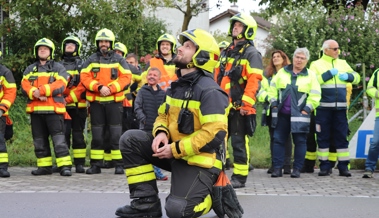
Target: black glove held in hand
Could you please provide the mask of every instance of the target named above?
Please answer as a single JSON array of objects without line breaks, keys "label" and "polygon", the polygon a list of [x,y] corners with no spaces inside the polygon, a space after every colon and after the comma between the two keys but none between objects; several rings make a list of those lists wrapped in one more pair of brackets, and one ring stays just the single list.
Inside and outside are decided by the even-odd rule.
[{"label": "black glove held in hand", "polygon": [[222,196],[222,200],[225,213],[229,218],[242,218],[243,213],[244,213],[243,209],[240,204],[237,197],[233,187],[229,184],[223,188]]}]

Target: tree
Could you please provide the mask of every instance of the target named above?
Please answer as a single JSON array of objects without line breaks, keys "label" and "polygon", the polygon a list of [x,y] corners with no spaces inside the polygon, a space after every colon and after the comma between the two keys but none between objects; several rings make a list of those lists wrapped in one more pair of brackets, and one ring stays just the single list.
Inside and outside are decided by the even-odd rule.
[{"label": "tree", "polygon": [[300,7],[303,5],[312,4],[317,3],[315,4],[321,3],[325,8],[329,8],[335,10],[339,8],[339,6],[351,6],[353,7],[361,5],[363,6],[364,10],[366,10],[369,0],[321,0],[323,1],[315,0],[316,1],[300,0],[284,1],[282,0],[260,0],[259,5],[260,6],[267,5],[267,11],[269,16],[271,16],[279,13],[285,11],[291,11],[297,9],[295,8]]},{"label": "tree", "polygon": [[187,30],[190,22],[192,18],[197,16],[201,13],[208,11],[209,11],[209,8],[206,3],[208,1],[204,0],[174,0],[176,1],[168,0],[148,0],[150,6],[154,8],[158,7],[162,7],[173,8],[178,10],[183,13],[184,17],[182,27],[182,31],[183,31]]},{"label": "tree", "polygon": [[307,5],[300,7],[289,13],[282,13],[278,15],[280,18],[277,24],[271,27],[268,42],[273,48],[282,50],[290,57],[297,47],[307,47],[311,54],[311,61],[318,59],[323,41],[330,39],[334,39],[338,42],[341,49],[341,58],[346,60],[354,69],[357,63],[364,63],[368,68],[368,76],[374,68],[379,66],[379,53],[376,52],[377,43],[379,40],[379,24],[377,15],[369,8],[366,13],[358,8],[351,8],[347,10],[343,7],[337,9],[331,14],[325,13],[324,6],[320,5]]},{"label": "tree", "polygon": [[[144,24],[142,14],[145,3],[138,0],[41,0],[20,0],[14,1],[4,0],[0,0],[3,9],[6,15],[11,15],[6,17],[0,27],[0,34],[4,40],[4,64],[14,72],[17,81],[21,81],[22,73],[26,66],[32,63],[34,58],[33,53],[34,45],[37,40],[44,37],[51,39],[55,44],[57,54],[60,53],[60,46],[64,38],[71,34],[77,34],[82,41],[83,46],[82,53],[84,57],[87,56],[94,51],[94,41],[96,32],[102,28],[107,28],[113,31],[116,37],[116,41],[120,41],[127,45],[128,48],[137,53],[139,46],[144,43],[143,39],[146,33],[141,30]],[[139,52],[144,53],[152,52],[153,48],[144,45]],[[158,34],[155,32],[150,32],[150,34]]]}]

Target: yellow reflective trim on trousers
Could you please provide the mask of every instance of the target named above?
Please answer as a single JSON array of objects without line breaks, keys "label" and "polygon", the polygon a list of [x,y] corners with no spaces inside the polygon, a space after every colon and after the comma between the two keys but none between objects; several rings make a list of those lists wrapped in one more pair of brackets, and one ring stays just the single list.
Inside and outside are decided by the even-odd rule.
[{"label": "yellow reflective trim on trousers", "polygon": [[140,183],[144,182],[153,181],[151,180],[156,180],[156,177],[154,172],[149,172],[151,173],[140,174],[142,175],[129,176],[127,177],[127,181],[129,185],[132,184]]},{"label": "yellow reflective trim on trousers", "polygon": [[50,85],[49,84],[45,84],[44,86],[46,91],[45,92],[45,96],[51,96],[51,92]]},{"label": "yellow reflective trim on trousers", "polygon": [[242,100],[247,102],[252,105],[255,105],[255,100],[252,98],[246,95],[243,95],[242,98]]},{"label": "yellow reflective trim on trousers", "polygon": [[329,152],[328,160],[331,161],[335,161],[333,162],[337,161],[337,153],[333,152]]},{"label": "yellow reflective trim on trousers", "polygon": [[349,149],[337,149],[337,156],[339,161],[346,161],[350,160],[350,154],[348,150]]},{"label": "yellow reflective trim on trousers", "polygon": [[324,160],[324,161],[328,160],[329,153],[328,149],[326,149],[328,151],[319,151],[321,150],[325,150],[325,149],[319,149],[317,153],[318,156],[320,160]]},{"label": "yellow reflective trim on trousers", "polygon": [[233,173],[237,175],[247,176],[249,171],[248,170],[248,166],[249,168],[248,164],[240,164],[234,163],[234,168]]},{"label": "yellow reflective trim on trousers", "polygon": [[94,86],[94,85],[98,84],[98,81],[94,80],[92,80],[89,85],[89,90],[91,91],[95,91]]},{"label": "yellow reflective trim on trousers", "polygon": [[120,150],[111,150],[112,160],[121,160],[122,158],[122,156]]},{"label": "yellow reflective trim on trousers", "polygon": [[227,116],[224,114],[212,114],[208,115],[202,116],[200,118],[200,123],[203,124],[213,122],[222,122],[227,124]]},{"label": "yellow reflective trim on trousers", "polygon": [[0,163],[7,163],[8,161],[8,153],[0,153]]},{"label": "yellow reflective trim on trousers", "polygon": [[104,157],[104,150],[92,150],[91,148],[90,154],[90,158],[96,160],[102,160]]},{"label": "yellow reflective trim on trousers", "polygon": [[73,154],[74,158],[85,158],[86,156],[86,149],[73,149]]},{"label": "yellow reflective trim on trousers", "polygon": [[138,176],[138,175],[147,173],[154,172],[153,165],[151,164],[145,164],[147,165],[143,165],[131,168],[127,168],[125,172],[126,176]]},{"label": "yellow reflective trim on trousers", "polygon": [[305,159],[312,160],[316,160],[317,158],[317,152],[310,152],[306,151]]},{"label": "yellow reflective trim on trousers", "polygon": [[104,160],[107,161],[111,161],[112,159],[112,154],[110,153],[104,153]]},{"label": "yellow reflective trim on trousers", "polygon": [[37,167],[43,167],[52,166],[52,157],[47,157],[43,158],[37,158]]},{"label": "yellow reflective trim on trousers", "polygon": [[68,154],[68,156],[60,157],[61,158],[56,158],[57,165],[58,167],[67,166],[71,166],[72,164],[71,158]]},{"label": "yellow reflective trim on trousers", "polygon": [[194,211],[195,213],[203,211],[202,214],[203,215],[207,214],[210,210],[212,205],[212,199],[210,194],[208,194],[204,199],[204,201],[198,204],[194,207]]},{"label": "yellow reflective trim on trousers", "polygon": [[245,137],[245,144],[246,154],[248,154],[247,157],[247,163],[250,163],[250,154],[249,156],[250,152],[250,145],[249,147],[250,136],[249,138],[246,134]]}]

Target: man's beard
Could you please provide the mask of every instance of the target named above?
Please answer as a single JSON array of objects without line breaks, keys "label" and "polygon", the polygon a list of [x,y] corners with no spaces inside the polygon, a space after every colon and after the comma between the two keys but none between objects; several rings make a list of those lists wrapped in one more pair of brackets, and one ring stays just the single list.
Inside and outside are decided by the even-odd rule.
[{"label": "man's beard", "polygon": [[177,68],[181,69],[185,69],[189,68],[186,66],[190,63],[188,62],[184,62],[179,59],[179,56],[176,56],[173,60],[173,62]]},{"label": "man's beard", "polygon": [[108,47],[102,47],[101,46],[100,51],[102,54],[107,54],[109,50],[108,51]]}]

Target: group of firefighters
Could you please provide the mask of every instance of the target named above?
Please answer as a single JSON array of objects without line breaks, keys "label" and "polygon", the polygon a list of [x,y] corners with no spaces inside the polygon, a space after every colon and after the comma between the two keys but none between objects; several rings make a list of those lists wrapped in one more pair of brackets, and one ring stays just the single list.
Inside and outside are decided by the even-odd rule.
[{"label": "group of firefighters", "polygon": [[[34,55],[37,61],[25,69],[21,83],[22,93],[28,98],[26,112],[30,115],[33,140],[38,169],[32,171],[32,175],[47,175],[56,170],[63,176],[72,176],[71,168],[74,163],[76,173],[98,174],[105,165],[115,168],[115,174],[126,174],[133,203],[117,209],[116,214],[122,217],[161,216],[161,208],[153,165],[172,172],[172,186],[170,195],[166,199],[166,211],[169,217],[194,217],[207,213],[211,208],[213,197],[210,189],[225,164],[226,146],[228,140],[233,148],[234,165],[231,183],[234,188],[244,187],[248,176],[250,159],[249,140],[256,128],[256,103],[261,81],[265,80],[261,55],[255,47],[253,41],[257,33],[257,24],[252,16],[240,12],[230,19],[229,35],[234,39],[232,43],[217,43],[209,33],[200,29],[188,30],[181,33],[182,45],[176,48],[176,38],[166,33],[159,37],[156,44],[157,55],[150,60],[142,74],[139,68],[137,57],[128,53],[125,45],[116,41],[113,32],[108,29],[101,29],[95,36],[96,52],[84,61],[80,58],[81,42],[78,37],[70,36],[62,41],[62,58],[60,62],[54,61],[55,45],[51,40],[44,38],[38,40],[34,47]],[[333,138],[337,148],[340,176],[351,176],[348,170],[346,103],[346,83],[358,84],[360,77],[342,60],[338,59],[339,49],[337,41],[329,40],[323,44],[323,56],[311,64],[312,71],[306,70],[297,76],[294,69],[310,60],[307,48],[294,53],[294,62],[280,74],[289,78],[289,84],[279,88],[274,83],[269,84],[266,91],[270,93],[269,89],[278,88],[280,99],[285,91],[296,90],[282,100],[268,94],[263,100],[271,103],[278,112],[269,114],[273,119],[289,107],[290,112],[299,102],[304,101],[300,110],[305,117],[291,117],[291,122],[310,123],[310,114],[315,112],[315,105],[304,103],[308,95],[318,95],[320,104],[316,114],[316,131],[319,148],[317,152],[320,160],[320,176],[328,175],[331,166],[328,160],[330,142]],[[142,126],[151,126],[147,129],[133,130],[142,124],[135,124],[133,102],[142,84],[149,83],[149,69],[159,73],[152,76],[160,79],[158,86],[166,92],[163,102],[159,102],[158,115],[155,122],[143,120]],[[4,134],[9,109],[16,97],[16,85],[11,71],[1,65],[0,72],[0,116],[0,177],[9,177],[8,166],[8,156],[5,145]],[[90,116],[92,136],[90,154],[90,167],[85,171],[86,145],[83,133],[88,112]],[[310,83],[317,83],[321,92],[296,83],[297,78],[303,78]],[[275,158],[273,177],[280,177],[282,167]],[[54,168],[49,142],[49,135],[52,139],[56,160],[56,167]],[[294,167],[291,177],[300,177],[301,162]],[[242,213],[235,208],[229,208],[229,216],[241,217]],[[73,161],[70,155],[71,139],[72,143]],[[290,100],[295,97],[299,97],[295,103]],[[277,137],[274,130],[273,141]]]}]

